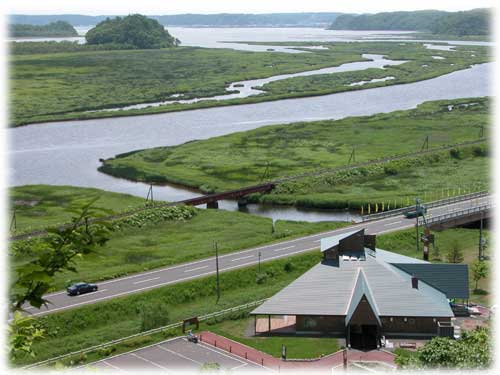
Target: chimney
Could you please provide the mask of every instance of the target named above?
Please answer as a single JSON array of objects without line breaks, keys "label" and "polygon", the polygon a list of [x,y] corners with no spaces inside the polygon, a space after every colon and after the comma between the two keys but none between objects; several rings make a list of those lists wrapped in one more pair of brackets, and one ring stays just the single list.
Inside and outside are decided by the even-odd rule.
[{"label": "chimney", "polygon": [[413,287],[411,288],[418,289],[418,279],[419,281],[418,277],[414,276],[413,275],[411,279],[412,286]]}]

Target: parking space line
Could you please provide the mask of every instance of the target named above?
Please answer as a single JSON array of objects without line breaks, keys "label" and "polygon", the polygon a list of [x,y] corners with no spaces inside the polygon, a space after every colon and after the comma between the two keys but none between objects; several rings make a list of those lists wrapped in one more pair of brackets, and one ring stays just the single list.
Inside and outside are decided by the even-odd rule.
[{"label": "parking space line", "polygon": [[248,256],[242,257],[231,260],[233,262],[241,260],[246,259],[253,257],[254,257],[254,255],[250,255]]},{"label": "parking space line", "polygon": [[103,290],[99,290],[91,293],[81,294],[76,296],[77,298],[86,296],[93,295],[98,293],[107,291],[109,289],[101,289]]},{"label": "parking space line", "polygon": [[159,348],[170,353],[185,359],[195,363],[199,365],[202,365],[202,363],[191,358],[185,356],[177,352],[170,349],[164,347],[160,345],[158,345],[158,349]]},{"label": "parking space line", "polygon": [[204,266],[203,266],[191,269],[185,270],[184,273],[189,272],[191,272],[202,269],[209,267],[208,265]]},{"label": "parking space line", "polygon": [[156,277],[154,278],[142,280],[135,282],[133,282],[133,284],[137,284],[146,282],[155,280],[160,279],[160,277]]},{"label": "parking space line", "polygon": [[106,364],[105,365],[110,367],[116,370],[123,372],[125,372],[124,369],[121,368],[110,363],[105,360],[100,363],[102,363]]},{"label": "parking space line", "polygon": [[171,371],[171,370],[154,362],[143,357],[135,353],[131,353],[130,355],[140,359],[146,362],[151,364],[156,367],[160,368],[167,371]]}]

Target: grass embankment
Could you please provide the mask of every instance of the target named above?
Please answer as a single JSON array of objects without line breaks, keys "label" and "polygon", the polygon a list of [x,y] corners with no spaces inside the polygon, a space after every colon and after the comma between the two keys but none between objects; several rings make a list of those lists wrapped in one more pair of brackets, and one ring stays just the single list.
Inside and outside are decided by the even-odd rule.
[{"label": "grass embankment", "polygon": [[[209,257],[213,255],[213,240],[217,241],[220,255],[264,244],[337,228],[348,224],[330,222],[312,223],[277,220],[273,231],[272,219],[244,213],[215,210],[196,209],[196,215],[187,221],[159,221],[140,227],[129,226],[124,230],[114,231],[105,247],[99,248],[93,253],[76,261],[77,274],[70,272],[64,272],[57,275],[55,279],[58,290],[75,281],[98,281],[156,268]],[[22,228],[28,223],[31,227],[40,227],[49,223],[53,225],[68,222],[73,215],[71,209],[95,196],[101,196],[94,206],[106,208],[111,212],[123,211],[130,207],[139,207],[145,201],[128,195],[106,192],[96,189],[36,185],[11,188],[11,197],[15,203],[17,224]]]},{"label": "grass embankment", "polygon": [[[428,135],[430,148],[478,139],[482,126],[486,137],[489,124],[490,101],[487,97],[429,102],[419,105],[416,109],[344,119],[271,126],[171,147],[162,147],[127,153],[105,161],[100,171],[132,180],[155,182],[171,182],[197,188],[205,192],[222,191],[312,171],[319,169],[346,166],[354,147],[356,163],[420,150]],[[280,184],[271,194],[252,198],[268,203],[327,208],[358,207],[382,202],[400,205],[418,194],[423,198],[434,199],[488,187],[488,160],[483,146],[452,153],[446,152],[358,168],[352,171],[342,172]]]},{"label": "grass embankment", "polygon": [[[318,262],[321,257],[319,251],[313,251],[306,254],[298,255],[285,259],[266,262],[261,265],[262,271],[268,276],[257,283],[258,266],[254,266],[221,273],[222,298],[216,305],[215,275],[160,288],[143,293],[127,296],[45,316],[37,319],[47,332],[47,336],[35,344],[36,358],[23,357],[16,364],[35,362],[58,355],[140,332],[145,322],[143,311],[158,311],[161,315],[161,325],[181,320],[187,317],[197,316],[272,296]],[[439,232],[435,232],[437,245],[443,258],[454,241],[459,241],[467,262],[473,261],[477,253],[478,230],[470,229],[452,229]],[[277,341],[248,337],[245,332],[245,322],[225,322],[216,321],[201,327],[240,340],[246,344],[276,356]],[[421,257],[415,250],[415,231],[411,229],[378,236],[377,247],[407,255]],[[135,340],[121,347],[121,351],[141,346],[164,339],[163,334]],[[318,344],[317,348],[312,342],[305,345],[313,356],[317,351],[326,353],[325,346]],[[290,356],[300,352],[296,350],[296,344],[293,340],[288,342],[287,349]],[[471,301],[488,303],[483,295],[472,295]],[[490,287],[489,278],[480,283],[480,287],[489,292]],[[111,351],[102,351],[99,356],[109,355]],[[332,347],[333,343],[328,341],[322,341],[328,347]],[[237,314],[234,319],[240,319],[245,317]],[[431,259],[436,255],[431,252]]]},{"label": "grass embankment", "polygon": [[[135,115],[237,104],[252,103],[376,87],[427,79],[491,60],[488,46],[459,47],[454,51],[438,51],[426,49],[421,43],[357,43],[321,43],[329,48],[321,51],[308,49],[308,53],[295,54],[272,52],[255,52],[187,47],[180,47],[173,49],[113,51],[73,51],[75,46],[68,46],[68,52],[41,54],[35,47],[32,54],[18,54],[11,57],[11,85],[12,125],[16,126],[36,122]],[[226,93],[225,87],[232,82],[335,66],[348,62],[361,61],[363,53],[384,54],[389,58],[409,61],[397,67],[288,79],[264,86],[266,93],[253,97],[220,101],[204,101],[192,104],[177,104],[133,110],[104,112],[89,112],[85,111],[172,99],[172,94],[183,94],[182,99],[197,97],[209,97]],[[348,86],[352,83],[393,75],[393,80],[356,86]],[[15,53],[23,52],[23,46],[16,46]],[[433,55],[440,55],[445,58],[441,60],[432,59]]]}]

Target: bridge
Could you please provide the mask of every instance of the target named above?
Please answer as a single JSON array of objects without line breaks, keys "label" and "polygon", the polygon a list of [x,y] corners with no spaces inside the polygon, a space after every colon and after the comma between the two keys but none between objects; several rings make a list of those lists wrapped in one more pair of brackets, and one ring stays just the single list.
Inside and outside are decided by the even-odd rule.
[{"label": "bridge", "polygon": [[419,225],[427,225],[431,229],[439,230],[471,223],[479,221],[483,219],[487,219],[492,217],[493,206],[490,202],[483,205],[477,206],[442,214],[440,215],[427,218],[425,224],[423,219],[419,217]]},{"label": "bridge", "polygon": [[175,205],[181,204],[193,206],[199,206],[197,205],[207,204],[207,208],[218,208],[218,201],[228,199],[240,199],[245,196],[250,194],[257,193],[268,193],[275,188],[275,183],[265,183],[263,184],[255,185],[234,190],[206,195],[180,201],[175,203]]}]

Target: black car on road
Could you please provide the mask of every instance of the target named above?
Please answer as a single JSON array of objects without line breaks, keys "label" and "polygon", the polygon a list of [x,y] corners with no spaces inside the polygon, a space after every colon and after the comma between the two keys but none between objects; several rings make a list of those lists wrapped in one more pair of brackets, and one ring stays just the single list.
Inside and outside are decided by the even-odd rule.
[{"label": "black car on road", "polygon": [[97,284],[93,284],[81,282],[72,285],[67,288],[67,294],[70,296],[78,295],[91,292],[94,292],[98,290]]}]

